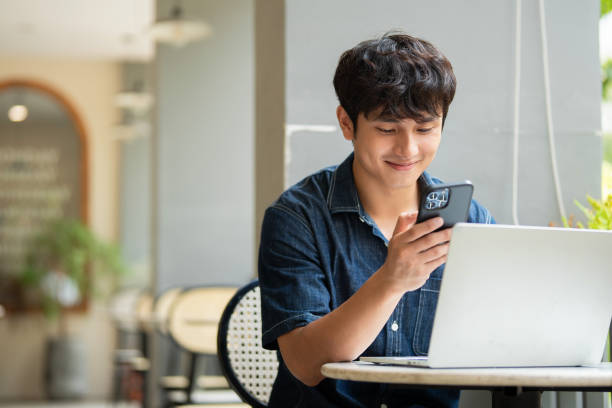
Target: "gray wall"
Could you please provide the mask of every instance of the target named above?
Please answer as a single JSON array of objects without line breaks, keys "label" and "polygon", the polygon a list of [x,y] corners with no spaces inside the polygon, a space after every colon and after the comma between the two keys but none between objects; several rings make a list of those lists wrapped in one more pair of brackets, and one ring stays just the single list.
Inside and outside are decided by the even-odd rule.
[{"label": "gray wall", "polygon": [[[440,48],[452,62],[458,81],[458,89],[447,120],[441,148],[430,169],[435,175],[448,181],[471,179],[475,186],[475,197],[487,206],[500,223],[511,223],[512,137],[514,75],[514,28],[515,2],[503,0],[450,2],[442,0],[411,2],[400,0],[386,0],[374,3],[366,0],[314,0],[308,1],[286,0],[287,60],[286,105],[288,123],[313,124],[336,124],[335,109],[337,104],[332,85],[333,73],[340,53],[363,40],[396,28],[426,39]],[[561,180],[567,213],[578,213],[572,202],[576,198],[583,200],[586,193],[598,196],[600,189],[601,146],[595,132],[600,126],[598,35],[599,2],[595,0],[580,2],[564,0],[546,3],[551,75],[552,107]],[[538,9],[536,1],[523,1],[520,168],[519,175],[519,218],[522,224],[543,225],[560,219],[556,203],[547,141]],[[294,133],[289,140],[289,181],[294,182],[320,167],[338,162],[352,149],[338,131],[334,134]],[[326,164],[316,158],[330,160]]]},{"label": "gray wall", "polygon": [[[158,293],[171,286],[189,286],[208,283],[242,283],[253,277],[254,225],[254,113],[254,12],[253,0],[198,1],[182,1],[186,17],[202,19],[212,25],[214,32],[211,38],[179,48],[159,45],[156,58],[157,136],[156,154],[157,168],[155,177],[157,196],[156,286]],[[173,1],[159,0],[157,14],[161,17],[167,16]]]},{"label": "gray wall", "polygon": [[151,209],[150,205],[151,197],[150,140],[145,138],[121,142],[121,175],[119,199],[120,203],[120,244],[123,257],[133,272],[126,277],[124,284],[130,286],[147,287],[150,282],[150,221]]}]

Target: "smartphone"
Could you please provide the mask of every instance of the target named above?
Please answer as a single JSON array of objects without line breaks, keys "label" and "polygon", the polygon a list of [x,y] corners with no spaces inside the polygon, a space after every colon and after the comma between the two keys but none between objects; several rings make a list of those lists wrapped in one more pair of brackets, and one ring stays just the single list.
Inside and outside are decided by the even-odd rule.
[{"label": "smartphone", "polygon": [[456,222],[466,222],[468,215],[473,193],[473,186],[471,182],[467,180],[463,182],[454,184],[448,184],[428,185],[426,189],[421,192],[421,197],[418,216],[416,222],[419,223],[431,218],[439,216],[443,218],[444,224],[440,229],[451,228]]}]

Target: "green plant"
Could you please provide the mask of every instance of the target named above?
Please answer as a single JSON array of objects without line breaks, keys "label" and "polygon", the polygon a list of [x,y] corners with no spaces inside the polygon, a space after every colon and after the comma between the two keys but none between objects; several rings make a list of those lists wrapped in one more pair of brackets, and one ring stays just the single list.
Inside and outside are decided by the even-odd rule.
[{"label": "green plant", "polygon": [[[597,200],[588,195],[587,196],[587,200],[591,206],[591,208],[587,208],[575,199],[574,201],[575,205],[582,211],[588,220],[587,225],[589,229],[612,230],[612,194],[609,194],[606,199]],[[572,221],[568,222],[564,217],[563,222],[564,227],[571,227]],[[586,228],[582,222],[577,222],[576,225],[579,228]]]},{"label": "green plant", "polygon": [[81,303],[84,298],[102,293],[99,289],[104,278],[124,274],[126,269],[116,247],[103,242],[87,227],[79,221],[71,219],[61,219],[52,223],[39,235],[32,240],[21,276],[21,281],[39,301],[46,316],[50,319],[59,321],[59,330],[63,335],[67,329],[63,312],[65,308]]},{"label": "green plant", "polygon": [[600,16],[602,17],[606,14],[612,10],[612,0],[601,0]]},{"label": "green plant", "polygon": [[602,164],[602,196],[606,196],[612,194],[612,162],[604,161]]},{"label": "green plant", "polygon": [[609,101],[612,100],[612,59],[608,59],[601,65],[602,71],[602,99]]}]

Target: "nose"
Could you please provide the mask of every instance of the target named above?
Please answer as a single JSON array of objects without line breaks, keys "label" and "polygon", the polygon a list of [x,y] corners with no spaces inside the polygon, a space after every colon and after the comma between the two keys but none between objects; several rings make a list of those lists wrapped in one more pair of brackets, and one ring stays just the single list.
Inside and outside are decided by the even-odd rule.
[{"label": "nose", "polygon": [[402,157],[410,158],[416,156],[418,153],[418,145],[416,135],[412,131],[406,130],[407,131],[397,133],[397,137],[395,149],[396,154]]}]

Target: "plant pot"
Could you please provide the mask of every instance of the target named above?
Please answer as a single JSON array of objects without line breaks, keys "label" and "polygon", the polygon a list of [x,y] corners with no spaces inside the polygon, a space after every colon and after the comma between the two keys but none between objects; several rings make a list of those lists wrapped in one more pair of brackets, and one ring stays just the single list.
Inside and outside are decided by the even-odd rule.
[{"label": "plant pot", "polygon": [[86,375],[86,355],[84,343],[79,339],[68,337],[62,337],[58,338],[48,339],[46,344],[45,379],[46,394],[51,399],[79,399],[86,395],[88,386]]}]

